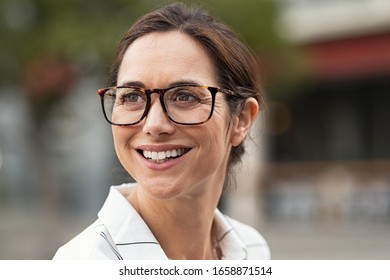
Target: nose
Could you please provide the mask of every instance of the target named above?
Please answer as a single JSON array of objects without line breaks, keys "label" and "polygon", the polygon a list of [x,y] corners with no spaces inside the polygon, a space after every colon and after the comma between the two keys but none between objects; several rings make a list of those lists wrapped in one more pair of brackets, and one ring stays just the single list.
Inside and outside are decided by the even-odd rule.
[{"label": "nose", "polygon": [[145,119],[143,127],[143,132],[150,135],[154,136],[169,135],[173,134],[175,131],[175,126],[173,122],[171,122],[165,111],[163,109],[162,105],[159,100],[158,96],[152,96],[152,99],[149,111]]}]

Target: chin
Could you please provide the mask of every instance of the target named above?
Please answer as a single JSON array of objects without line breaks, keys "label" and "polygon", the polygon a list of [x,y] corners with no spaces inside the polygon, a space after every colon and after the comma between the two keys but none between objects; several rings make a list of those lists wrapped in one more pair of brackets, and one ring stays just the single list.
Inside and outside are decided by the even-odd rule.
[{"label": "chin", "polygon": [[157,200],[168,200],[176,198],[180,196],[183,192],[183,191],[182,187],[178,187],[178,185],[174,184],[173,185],[171,181],[166,183],[160,181],[159,179],[158,182],[148,183],[142,183],[140,184],[140,188],[150,197]]}]

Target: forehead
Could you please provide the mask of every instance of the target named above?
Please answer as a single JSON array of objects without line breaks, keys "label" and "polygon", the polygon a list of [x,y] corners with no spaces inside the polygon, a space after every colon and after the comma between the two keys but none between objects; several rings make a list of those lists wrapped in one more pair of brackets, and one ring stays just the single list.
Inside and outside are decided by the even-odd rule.
[{"label": "forehead", "polygon": [[150,33],[139,38],[130,45],[126,51],[121,64],[118,75],[118,86],[129,81],[139,81],[143,83],[148,87],[162,87],[178,80],[193,80],[205,85],[216,85],[216,80],[214,66],[209,55],[203,46],[188,35],[178,31],[173,31],[162,33]]}]

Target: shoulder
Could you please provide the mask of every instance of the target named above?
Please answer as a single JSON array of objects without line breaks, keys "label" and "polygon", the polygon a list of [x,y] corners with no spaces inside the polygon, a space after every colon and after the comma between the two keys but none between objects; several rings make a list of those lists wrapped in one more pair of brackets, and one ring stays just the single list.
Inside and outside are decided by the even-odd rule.
[{"label": "shoulder", "polygon": [[269,247],[265,239],[257,230],[250,226],[227,216],[225,216],[228,221],[231,225],[233,229],[246,247],[248,255],[248,259],[270,259],[271,256]]},{"label": "shoulder", "polygon": [[68,242],[59,248],[53,258],[53,260],[83,260],[101,258],[111,258],[108,256],[96,256],[97,249],[102,245],[98,244],[107,244],[107,239],[110,238],[109,234],[104,224],[97,220],[96,221]]},{"label": "shoulder", "polygon": [[[129,206],[124,199],[119,190],[126,191],[134,185],[132,184],[125,184],[118,186],[112,186],[104,204],[102,208],[99,212],[97,220],[68,242],[58,249],[53,259],[92,259],[111,258],[118,259],[118,255],[116,253],[116,246],[112,239],[108,229],[110,224],[120,221],[120,217],[126,217],[127,215]],[[100,217],[101,212],[103,216],[108,216],[110,219],[105,219]]]}]

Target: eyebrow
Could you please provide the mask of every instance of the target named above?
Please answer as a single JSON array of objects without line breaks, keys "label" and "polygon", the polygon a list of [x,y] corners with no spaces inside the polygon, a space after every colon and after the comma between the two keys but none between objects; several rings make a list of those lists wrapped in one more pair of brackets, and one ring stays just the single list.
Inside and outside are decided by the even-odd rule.
[{"label": "eyebrow", "polygon": [[200,83],[194,80],[187,79],[185,80],[180,80],[173,82],[168,85],[168,87],[178,86],[185,85],[193,85],[197,86],[201,85]]},{"label": "eyebrow", "polygon": [[130,87],[131,86],[145,88],[145,87],[144,83],[143,83],[139,81],[126,81],[122,83],[120,83],[122,84],[118,86],[126,86]]},{"label": "eyebrow", "polygon": [[[186,80],[180,80],[173,82],[172,82],[169,84],[168,84],[167,88],[172,87],[184,85],[192,85],[197,86],[201,85],[200,83],[194,80],[188,79],[184,79]],[[119,86],[133,86],[137,87],[146,88],[144,83],[140,81],[126,81],[120,84],[122,85]]]}]

